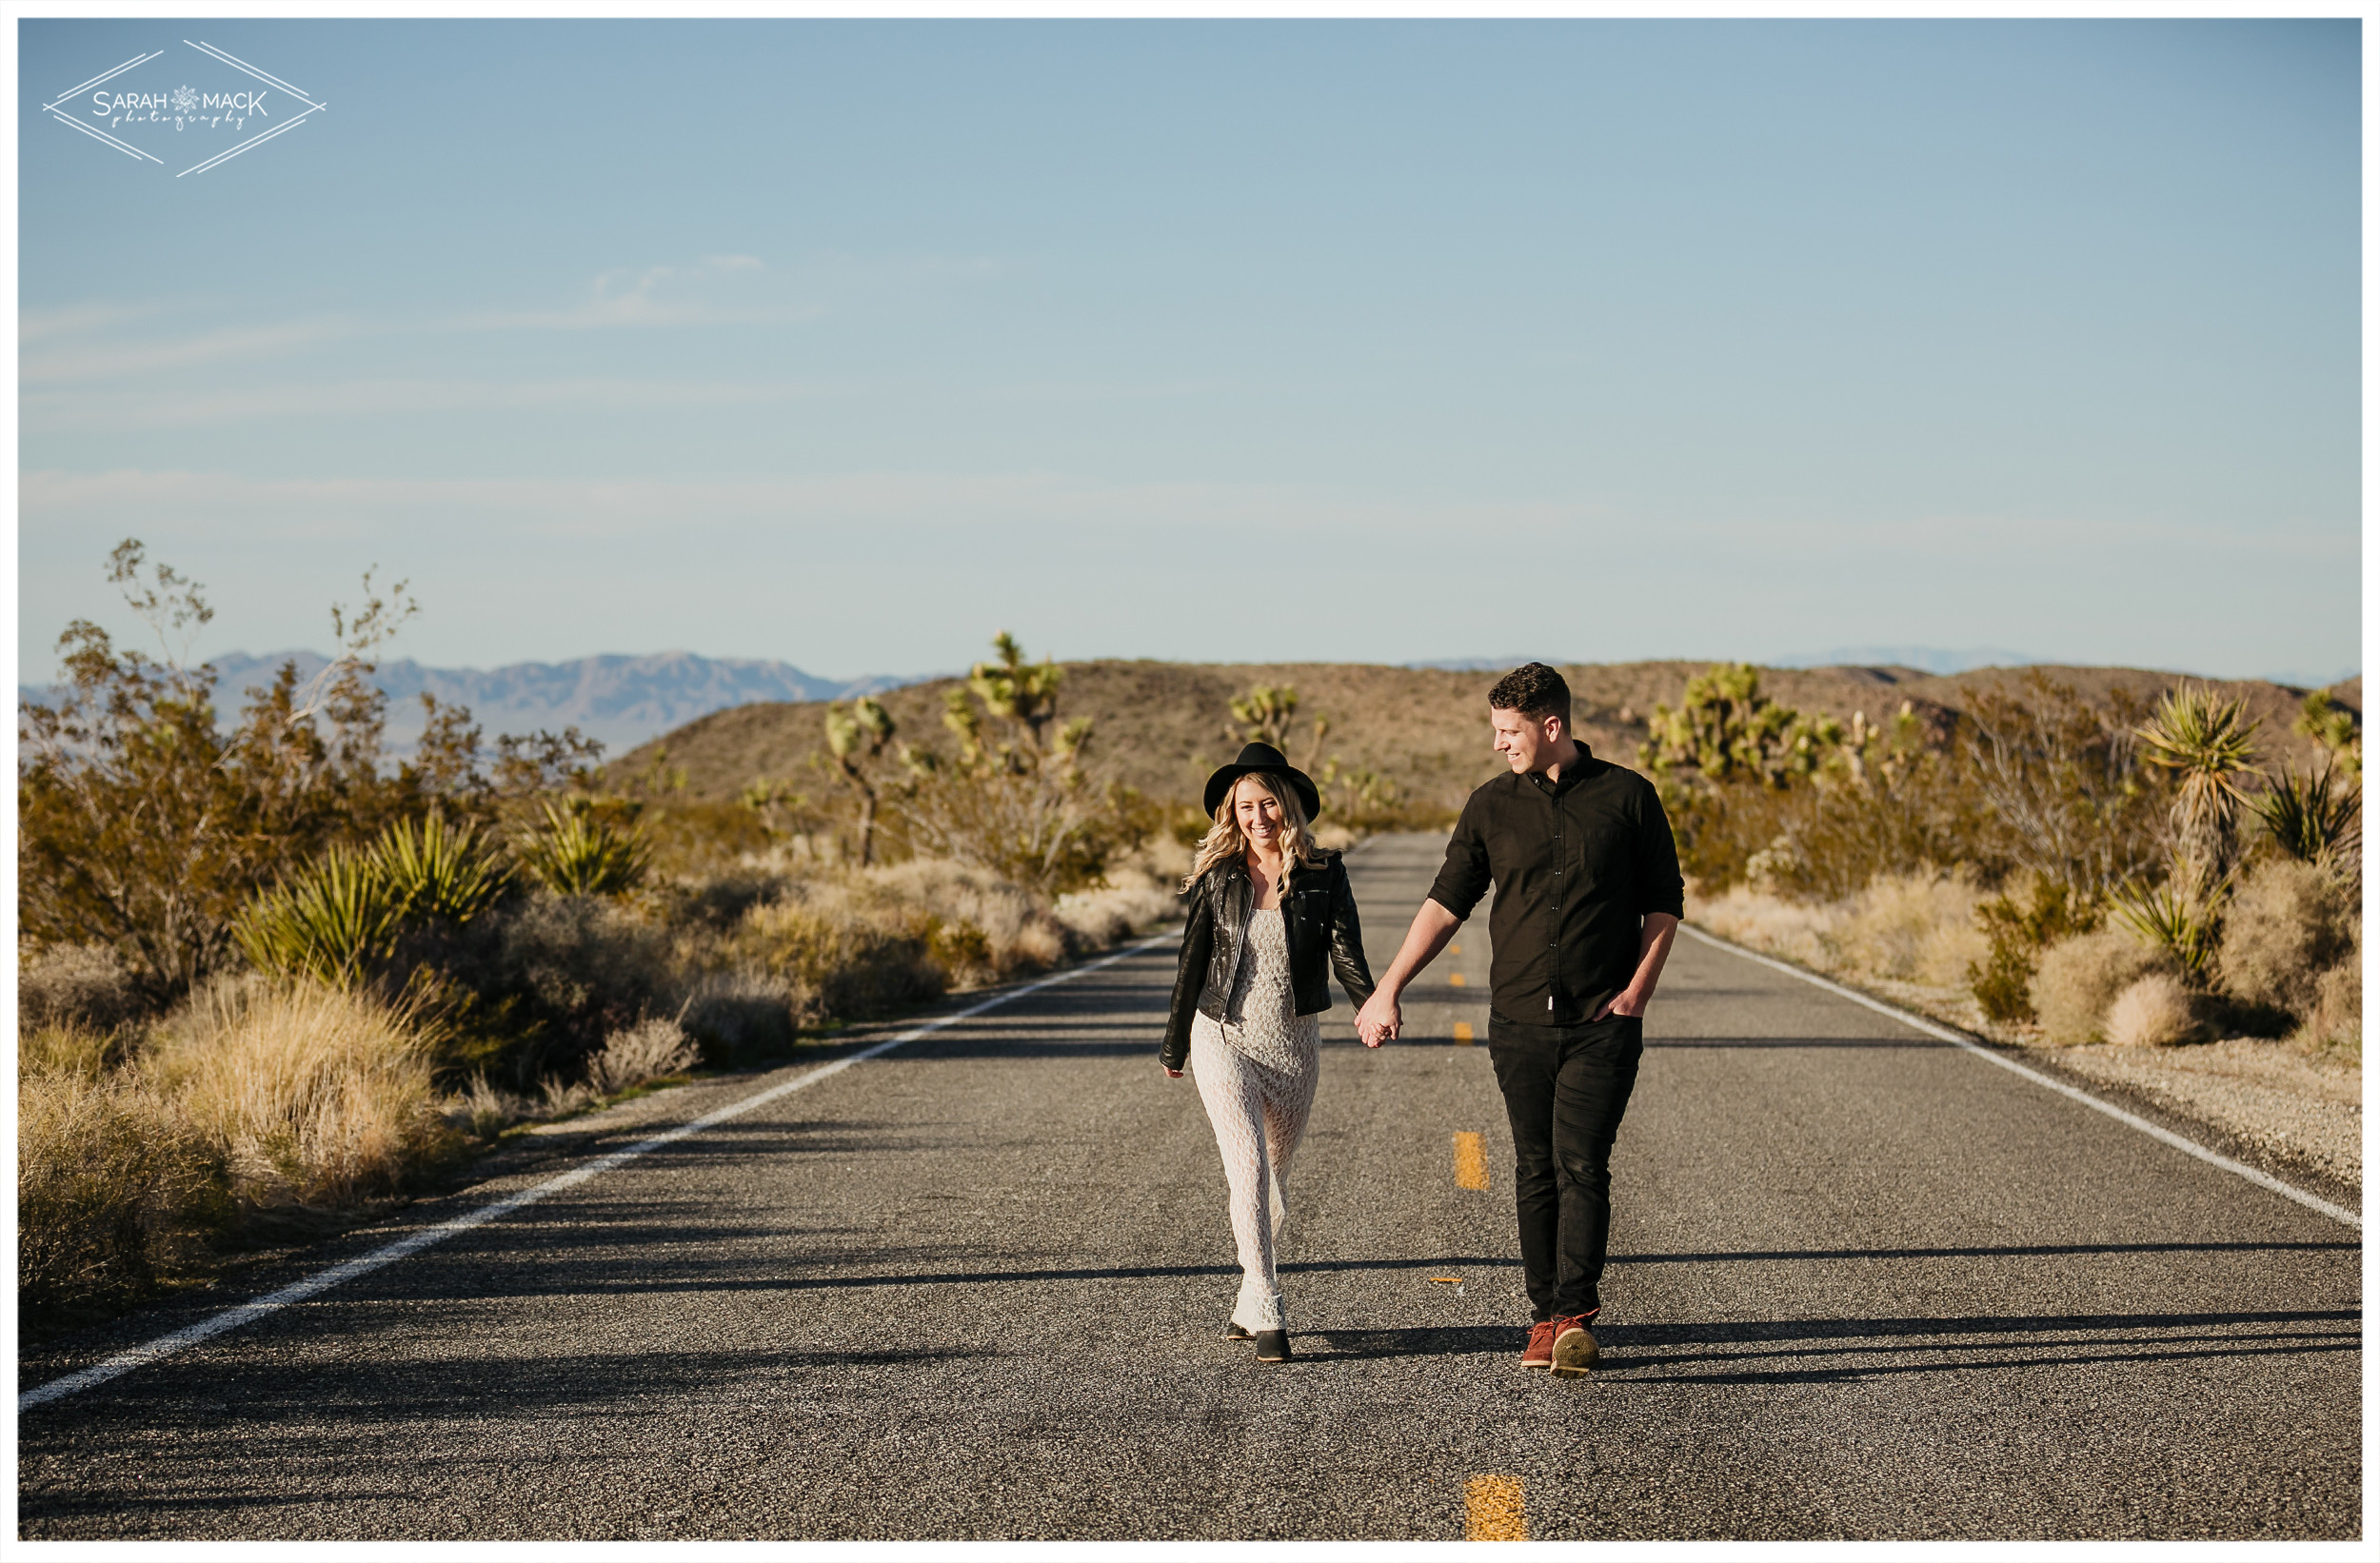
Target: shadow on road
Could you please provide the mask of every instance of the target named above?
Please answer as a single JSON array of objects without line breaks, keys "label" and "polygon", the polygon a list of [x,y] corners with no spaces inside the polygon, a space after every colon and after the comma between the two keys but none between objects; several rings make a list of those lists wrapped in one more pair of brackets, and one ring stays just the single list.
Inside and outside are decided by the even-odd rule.
[{"label": "shadow on road", "polygon": [[[1760,1383],[1837,1382],[1884,1375],[2274,1355],[2299,1355],[2360,1351],[2360,1309],[2328,1311],[1756,1321],[1614,1327],[1605,1333],[1598,1375],[1624,1375],[1630,1382]],[[1695,1373],[1665,1371],[1692,1365],[1818,1358],[1902,1357],[1937,1353],[1934,1361],[1858,1360],[1804,1368],[1770,1367]],[[1649,1350],[1671,1344],[1713,1349],[1678,1352]],[[1912,1337],[1888,1344],[1853,1344],[1880,1337]]]},{"label": "shadow on road", "polygon": [[1755,1261],[1814,1261],[1861,1259],[1892,1260],[1916,1258],[2243,1252],[2359,1252],[2361,1245],[2354,1242],[2288,1241],[2280,1242],[2158,1242],[2119,1244],[1747,1251],[1610,1256],[1612,1265],[1703,1263]]}]

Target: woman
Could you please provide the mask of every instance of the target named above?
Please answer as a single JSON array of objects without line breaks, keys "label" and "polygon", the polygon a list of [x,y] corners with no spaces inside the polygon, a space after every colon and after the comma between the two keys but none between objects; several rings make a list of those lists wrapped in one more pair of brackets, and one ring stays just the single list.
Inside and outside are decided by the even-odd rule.
[{"label": "woman", "polygon": [[1190,899],[1180,969],[1160,1062],[1172,1078],[1189,1062],[1216,1134],[1229,1187],[1231,1219],[1244,1277],[1226,1335],[1254,1341],[1259,1361],[1285,1361],[1291,1357],[1275,1255],[1283,1217],[1285,1173],[1306,1126],[1319,1075],[1319,1014],[1331,1006],[1327,979],[1332,972],[1359,1006],[1375,988],[1362,950],[1357,908],[1339,855],[1316,847],[1307,830],[1321,801],[1313,782],[1268,744],[1253,743],[1208,780],[1203,801],[1214,821],[1182,884]]}]

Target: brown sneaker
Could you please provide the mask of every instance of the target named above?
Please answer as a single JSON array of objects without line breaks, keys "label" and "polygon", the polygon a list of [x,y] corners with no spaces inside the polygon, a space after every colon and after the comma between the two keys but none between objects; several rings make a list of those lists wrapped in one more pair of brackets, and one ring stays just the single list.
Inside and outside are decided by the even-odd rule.
[{"label": "brown sneaker", "polygon": [[1596,1365],[1599,1353],[1597,1342],[1587,1329],[1589,1315],[1557,1318],[1550,1326],[1553,1336],[1550,1366],[1552,1375],[1557,1377],[1584,1376]]},{"label": "brown sneaker", "polygon": [[1521,1358],[1521,1365],[1525,1368],[1549,1369],[1553,1366],[1556,1328],[1554,1321],[1541,1321],[1532,1325]]}]

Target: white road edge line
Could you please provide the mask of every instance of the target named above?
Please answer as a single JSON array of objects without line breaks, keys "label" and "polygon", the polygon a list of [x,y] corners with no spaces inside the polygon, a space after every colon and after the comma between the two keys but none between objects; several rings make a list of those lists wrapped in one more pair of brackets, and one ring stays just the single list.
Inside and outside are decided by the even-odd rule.
[{"label": "white road edge line", "polygon": [[986,999],[973,1006],[931,1021],[567,1171],[546,1181],[514,1193],[281,1289],[20,1394],[18,1412],[81,1392],[244,1325],[403,1258],[449,1237],[597,1177],[661,1147],[691,1136],[826,1078],[861,1062],[1034,993],[1080,978],[1180,937],[1170,932],[1136,941],[1113,954]]},{"label": "white road edge line", "polygon": [[1992,1051],[1941,1025],[1791,964],[1766,957],[1735,942],[1681,922],[1682,930],[1710,944],[1794,977],[1895,1019],[2111,1117],[2178,1150],[2360,1231],[2361,1217],[2239,1161],[2222,1156],[2121,1108]]}]

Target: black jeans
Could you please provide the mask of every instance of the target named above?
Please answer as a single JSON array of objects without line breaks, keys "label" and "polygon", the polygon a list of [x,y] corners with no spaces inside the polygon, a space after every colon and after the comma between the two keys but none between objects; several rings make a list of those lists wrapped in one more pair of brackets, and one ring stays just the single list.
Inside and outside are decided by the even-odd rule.
[{"label": "black jeans", "polygon": [[1598,1284],[1605,1260],[1610,1222],[1609,1156],[1636,1080],[1643,1046],[1641,1018],[1612,1017],[1597,1022],[1570,1026],[1491,1023],[1490,1053],[1507,1108],[1516,1152],[1516,1198],[1526,1287],[1537,1321],[1593,1313],[1599,1307]]}]

